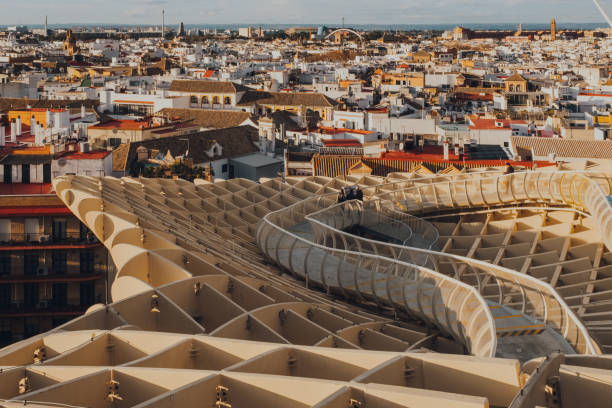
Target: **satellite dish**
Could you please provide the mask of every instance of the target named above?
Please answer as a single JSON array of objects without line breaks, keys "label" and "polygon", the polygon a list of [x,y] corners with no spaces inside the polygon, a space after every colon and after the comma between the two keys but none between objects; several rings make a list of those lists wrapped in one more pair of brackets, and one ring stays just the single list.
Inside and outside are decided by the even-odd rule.
[{"label": "satellite dish", "polygon": [[65,166],[67,164],[67,160],[64,158],[60,158],[58,161],[58,165],[61,167]]},{"label": "satellite dish", "polygon": [[117,128],[113,128],[112,131],[113,135],[114,134],[118,133],[118,129]]}]

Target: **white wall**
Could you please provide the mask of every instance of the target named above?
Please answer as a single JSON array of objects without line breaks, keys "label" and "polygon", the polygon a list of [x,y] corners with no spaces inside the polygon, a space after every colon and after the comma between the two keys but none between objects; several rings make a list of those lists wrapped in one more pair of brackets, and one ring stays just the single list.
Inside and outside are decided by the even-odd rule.
[{"label": "white wall", "polygon": [[30,165],[30,182],[33,183],[42,183],[43,181],[43,164],[38,164],[40,165]]},{"label": "white wall", "polygon": [[510,138],[512,135],[512,129],[487,129],[483,130],[477,129],[470,129],[470,138],[480,144],[496,145],[503,146],[505,142],[510,142]]},{"label": "white wall", "polygon": [[389,118],[385,115],[368,113],[367,124],[367,130],[372,130],[381,132],[387,135],[391,132],[403,134],[436,134],[436,122],[434,119],[394,118]]},{"label": "white wall", "polygon": [[[111,175],[110,170],[112,170],[109,166],[105,166],[105,161],[98,159],[93,160],[83,159],[68,159],[63,166],[59,166],[58,161],[54,160],[51,167],[52,177],[55,178],[69,173],[73,173],[77,175],[87,176],[102,177],[106,175]],[[106,159],[110,156],[113,154],[109,154]],[[108,170],[108,173],[104,173]],[[111,159],[110,158],[112,164],[112,157]]]},{"label": "white wall", "polygon": [[366,114],[363,112],[334,111],[333,118],[334,126],[339,127],[343,127],[352,129],[366,130]]}]

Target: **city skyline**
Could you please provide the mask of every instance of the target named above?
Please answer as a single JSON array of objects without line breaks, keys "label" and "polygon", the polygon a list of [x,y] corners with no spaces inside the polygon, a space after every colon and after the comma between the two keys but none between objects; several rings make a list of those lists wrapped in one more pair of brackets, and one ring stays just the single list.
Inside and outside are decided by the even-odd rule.
[{"label": "city skyline", "polygon": [[[482,0],[445,0],[430,4],[410,2],[400,6],[387,0],[374,4],[362,1],[356,2],[345,0],[336,1],[331,5],[321,0],[302,1],[280,0],[267,0],[256,4],[246,3],[242,0],[215,1],[207,3],[205,8],[193,0],[182,0],[175,2],[164,0],[131,0],[125,3],[114,0],[96,4],[83,4],[70,0],[62,0],[52,3],[36,0],[27,4],[15,4],[0,17],[0,25],[29,24],[41,24],[47,14],[50,24],[89,24],[160,25],[162,8],[166,10],[166,21],[170,26],[182,21],[188,24],[313,24],[338,24],[344,16],[347,24],[395,25],[400,24],[473,24],[478,23],[501,24],[517,23],[536,24],[544,23],[554,17],[559,23],[602,23],[603,19],[593,2],[586,0],[582,6],[571,0],[530,2],[525,0],[515,0],[508,2],[497,1],[502,9]],[[607,10],[612,9],[612,0],[601,1],[602,7]],[[37,13],[31,12],[33,6]]]}]

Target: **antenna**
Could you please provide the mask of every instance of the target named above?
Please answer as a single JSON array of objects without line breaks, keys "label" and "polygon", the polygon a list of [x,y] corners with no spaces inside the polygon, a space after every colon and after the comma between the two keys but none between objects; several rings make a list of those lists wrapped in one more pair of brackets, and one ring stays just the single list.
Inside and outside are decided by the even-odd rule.
[{"label": "antenna", "polygon": [[612,28],[612,21],[606,12],[597,0],[593,0],[594,4],[595,4],[602,15],[605,19],[609,26]]}]

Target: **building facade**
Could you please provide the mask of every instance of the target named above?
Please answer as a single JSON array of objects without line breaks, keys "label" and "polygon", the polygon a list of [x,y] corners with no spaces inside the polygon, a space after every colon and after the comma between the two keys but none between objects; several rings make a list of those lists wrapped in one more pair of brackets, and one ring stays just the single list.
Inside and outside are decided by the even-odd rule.
[{"label": "building facade", "polygon": [[51,190],[48,194],[4,195],[0,197],[0,347],[49,330],[84,313],[90,305],[107,301],[108,263],[107,251],[85,225],[81,223],[57,197]]}]

